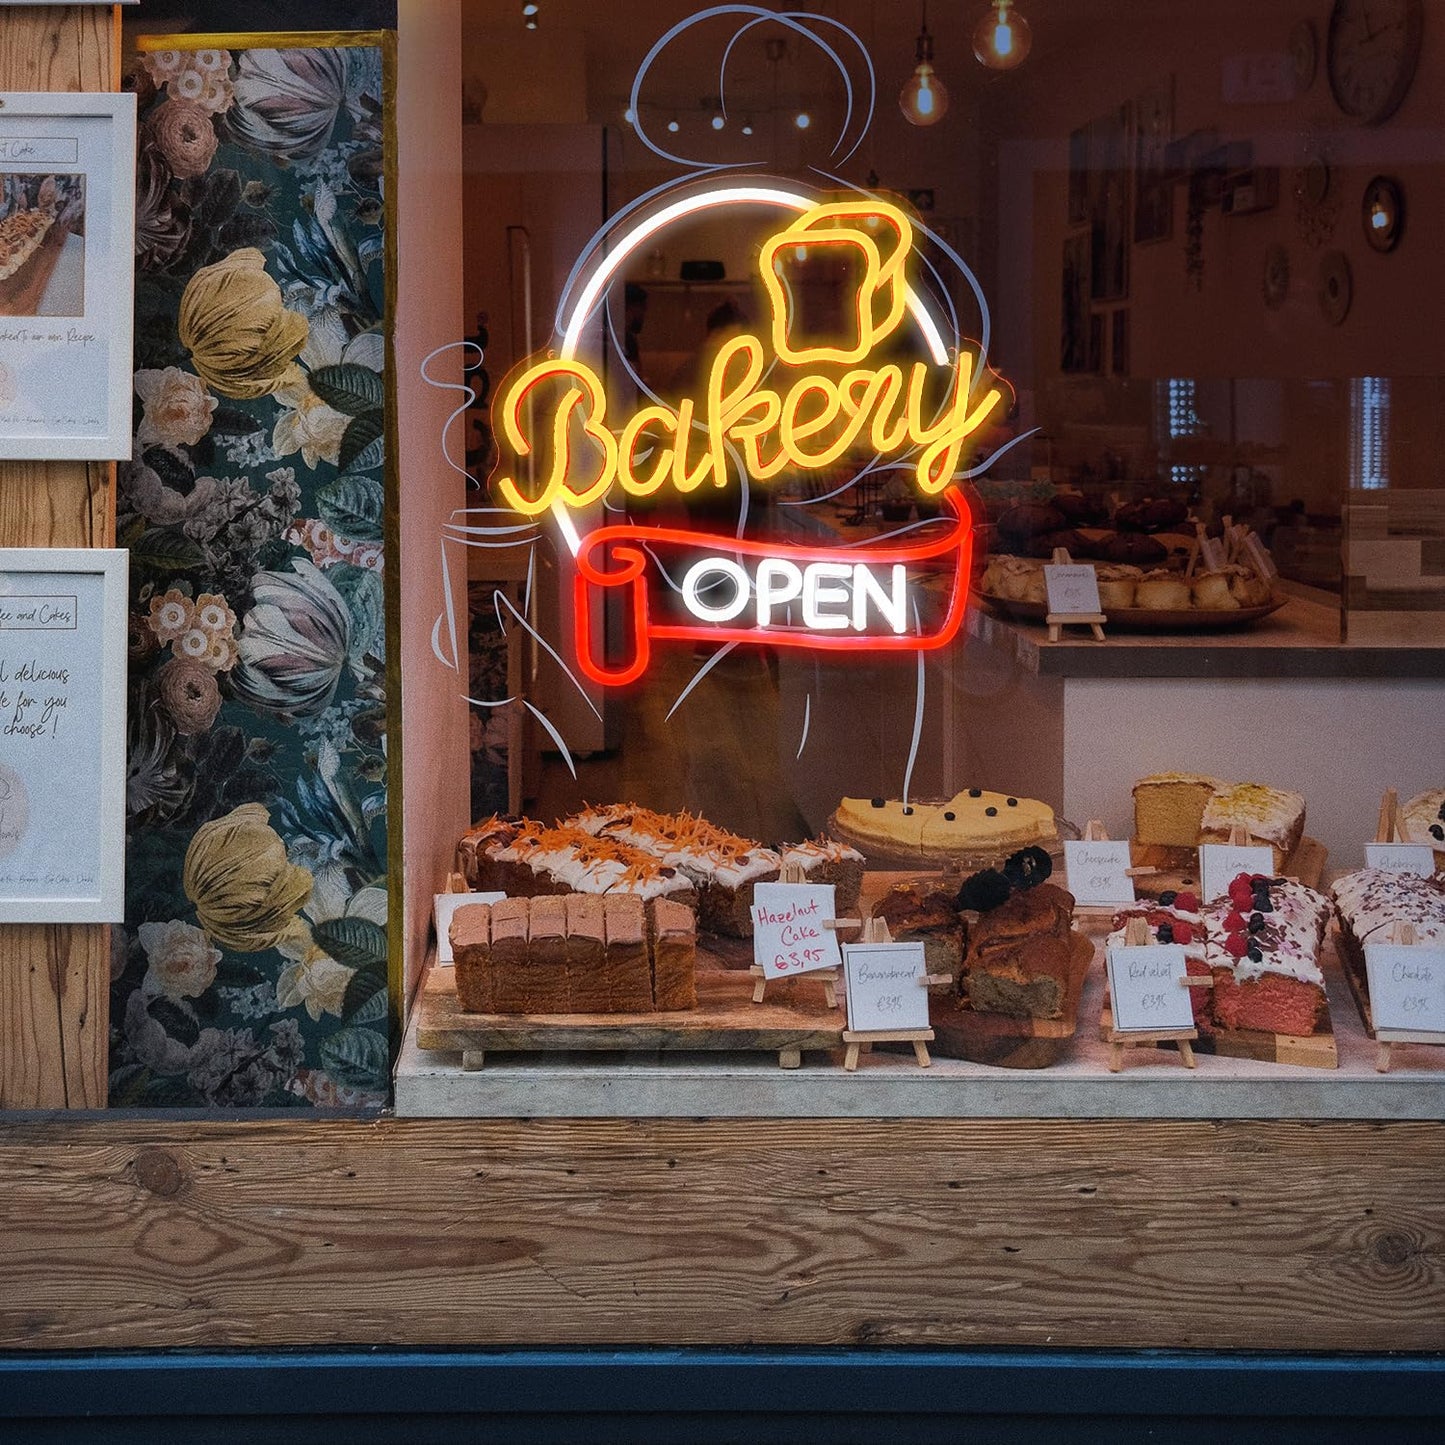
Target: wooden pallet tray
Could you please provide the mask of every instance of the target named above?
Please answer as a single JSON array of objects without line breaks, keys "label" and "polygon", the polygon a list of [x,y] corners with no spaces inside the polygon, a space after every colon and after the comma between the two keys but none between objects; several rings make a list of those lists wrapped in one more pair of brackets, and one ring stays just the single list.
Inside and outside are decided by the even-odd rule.
[{"label": "wooden pallet tray", "polygon": [[[1136,841],[1129,846],[1134,867],[1156,867],[1160,872],[1135,879],[1136,892],[1141,900],[1156,899],[1162,891],[1198,890],[1199,880],[1196,849],[1141,844]],[[1310,837],[1303,837],[1283,870],[1284,874],[1316,890],[1321,888],[1329,851],[1323,845]]]},{"label": "wooden pallet tray", "polygon": [[1077,1028],[1079,1004],[1084,982],[1094,956],[1094,943],[1076,932],[1063,1017],[1056,1020],[1019,1018],[962,1007],[956,997],[935,995],[930,997],[930,1022],[936,1035],[930,1050],[936,1055],[1014,1069],[1043,1069],[1059,1061],[1068,1052]]},{"label": "wooden pallet tray", "polygon": [[697,973],[698,1009],[684,1012],[629,1014],[490,1015],[464,1012],[457,1001],[453,968],[432,966],[425,978],[419,1002],[417,1045],[424,1050],[462,1053],[464,1068],[481,1068],[486,1052],[596,1051],[600,1050],[776,1052],[782,1068],[799,1067],[802,1051],[842,1049],[845,1018],[841,1009],[828,1009],[822,983],[803,977],[770,983],[765,1003],[752,1003],[753,978],[744,970],[705,969]]},{"label": "wooden pallet tray", "polygon": [[[1211,1033],[1201,1032],[1191,1043],[1196,1053],[1324,1069],[1338,1069],[1338,1051],[1328,1008],[1319,1031],[1309,1036],[1293,1036],[1253,1030],[1233,1030]],[[1107,1042],[1112,1034],[1113,1020],[1111,1008],[1106,998],[1100,1016],[1100,1038]],[[1175,1048],[1173,1041],[1163,1041],[1154,1047]]]}]

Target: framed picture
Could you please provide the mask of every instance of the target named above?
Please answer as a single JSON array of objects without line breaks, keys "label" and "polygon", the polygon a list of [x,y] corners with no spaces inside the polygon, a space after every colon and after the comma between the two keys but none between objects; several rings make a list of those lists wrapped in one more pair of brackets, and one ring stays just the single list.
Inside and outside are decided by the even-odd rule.
[{"label": "framed picture", "polygon": [[123,878],[125,828],[127,583],[129,554],[124,549],[0,549],[0,919],[21,923],[101,923],[121,921],[124,915]]},{"label": "framed picture", "polygon": [[1135,205],[1133,239],[1137,244],[1170,239],[1173,231],[1174,182],[1168,163],[1168,151],[1173,132],[1174,102],[1174,79],[1172,75],[1164,81],[1139,95],[1135,102],[1136,133],[1135,140]]},{"label": "framed picture", "polygon": [[1060,370],[1066,373],[1079,373],[1091,370],[1089,357],[1090,341],[1090,311],[1089,294],[1090,272],[1090,236],[1085,232],[1065,239],[1063,251],[1060,340]]},{"label": "framed picture", "polygon": [[1069,139],[1067,199],[1067,219],[1070,225],[1083,224],[1089,217],[1090,127],[1084,126],[1071,132]]},{"label": "framed picture", "polygon": [[1114,377],[1127,377],[1129,373],[1129,359],[1128,344],[1129,340],[1128,309],[1122,307],[1113,311],[1111,319],[1111,330],[1109,372]]},{"label": "framed picture", "polygon": [[134,241],[136,99],[133,94],[8,93],[0,113],[0,458],[110,460],[131,456],[131,372]]},{"label": "framed picture", "polygon": [[1122,300],[1128,296],[1129,210],[1129,109],[1127,105],[1095,121],[1090,128],[1090,222],[1092,237],[1092,268],[1090,293],[1093,300]]}]

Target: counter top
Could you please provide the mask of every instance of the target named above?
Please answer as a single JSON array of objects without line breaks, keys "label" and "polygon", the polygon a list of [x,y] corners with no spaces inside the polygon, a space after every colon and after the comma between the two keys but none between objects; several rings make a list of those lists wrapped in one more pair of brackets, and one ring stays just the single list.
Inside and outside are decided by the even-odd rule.
[{"label": "counter top", "polygon": [[999,617],[982,604],[972,606],[966,624],[970,638],[1002,650],[1027,671],[1041,676],[1084,678],[1179,678],[1436,679],[1445,677],[1445,631],[1439,647],[1341,643],[1338,602],[1316,600],[1325,594],[1291,595],[1283,608],[1249,627],[1209,632],[1107,632],[1105,643],[1094,642],[1084,629],[1069,630],[1059,642],[1049,642],[1045,625]]}]

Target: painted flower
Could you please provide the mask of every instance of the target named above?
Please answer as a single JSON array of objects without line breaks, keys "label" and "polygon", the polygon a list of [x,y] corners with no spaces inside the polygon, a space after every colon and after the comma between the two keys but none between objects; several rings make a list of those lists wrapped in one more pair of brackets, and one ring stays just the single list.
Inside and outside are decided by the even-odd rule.
[{"label": "painted flower", "polygon": [[161,702],[179,734],[189,737],[206,732],[213,724],[221,706],[221,696],[214,672],[205,662],[194,660],[187,655],[173,658],[162,667],[157,675],[157,685]]},{"label": "painted flower", "polygon": [[148,624],[161,644],[174,642],[193,627],[194,621],[194,604],[191,598],[176,589],[171,589],[161,595],[150,598]]},{"label": "painted flower", "polygon": [[229,672],[239,660],[239,648],[233,635],[229,633],[218,633],[210,636],[207,653],[204,659],[205,665],[214,672]]},{"label": "painted flower", "polygon": [[204,930],[178,920],[162,923],[144,923],[139,926],[138,937],[149,962],[147,985],[174,1000],[199,997],[214,981],[222,953],[212,945]]},{"label": "painted flower", "polygon": [[197,829],[184,859],[183,886],[205,931],[222,946],[250,953],[274,948],[294,927],[297,913],[311,895],[312,883],[310,872],[289,862],[283,841],[271,826],[268,810],[260,803],[247,803]]},{"label": "painted flower", "polygon": [[176,656],[195,661],[203,658],[209,653],[210,639],[208,634],[198,627],[192,626],[182,633],[180,637],[174,641],[173,646]]},{"label": "painted flower", "polygon": [[302,379],[276,390],[275,397],[286,409],[279,414],[273,427],[272,448],[278,457],[290,456],[299,450],[307,467],[313,469],[323,461],[334,464],[338,462],[341,443],[350,418],[327,405],[314,392],[306,380]]},{"label": "painted flower", "polygon": [[309,159],[324,150],[346,97],[346,58],[340,49],[312,48],[283,50],[258,48],[242,51],[234,87],[235,103],[226,119],[235,140],[279,162]]},{"label": "painted flower", "polygon": [[319,1021],[325,1012],[341,1017],[346,989],[356,970],[332,960],[318,946],[313,945],[306,949],[305,956],[286,965],[279,975],[276,988],[277,1003],[284,1008],[304,1006],[312,1021]]},{"label": "painted flower", "polygon": [[172,365],[162,369],[143,369],[134,373],[134,389],[144,405],[144,415],[136,434],[137,446],[142,449],[156,442],[171,446],[194,445],[200,442],[210,429],[212,415],[219,401],[210,394],[197,376]]},{"label": "painted flower", "polygon": [[150,112],[146,120],[146,135],[165,159],[173,175],[182,180],[203,176],[213,160],[219,141],[209,110],[193,100],[172,96]]},{"label": "painted flower", "polygon": [[237,618],[223,594],[202,593],[195,600],[195,624],[210,634],[229,633],[233,631]]},{"label": "painted flower", "polygon": [[175,260],[183,251],[190,237],[191,223],[189,207],[173,193],[170,187],[172,176],[164,158],[153,144],[142,144],[137,159],[135,255],[139,266],[145,270],[159,270]]},{"label": "painted flower", "polygon": [[278,284],[265,272],[265,258],[259,250],[250,247],[238,249],[221,261],[198,270],[186,287],[178,315],[178,335],[190,352],[197,371],[208,384],[226,396],[248,401],[268,395],[298,379],[294,360],[306,343],[309,328],[305,317],[285,309]]},{"label": "painted flower", "polygon": [[140,57],[140,63],[158,87],[165,85],[170,79],[181,74],[187,68],[188,52],[172,49],[143,52]]},{"label": "painted flower", "polygon": [[232,687],[238,697],[256,708],[286,716],[309,716],[321,712],[332,700],[346,660],[351,636],[351,614],[342,596],[312,562],[296,558],[289,572],[258,572],[253,580],[254,607],[245,615],[239,642],[240,661],[233,674]]}]

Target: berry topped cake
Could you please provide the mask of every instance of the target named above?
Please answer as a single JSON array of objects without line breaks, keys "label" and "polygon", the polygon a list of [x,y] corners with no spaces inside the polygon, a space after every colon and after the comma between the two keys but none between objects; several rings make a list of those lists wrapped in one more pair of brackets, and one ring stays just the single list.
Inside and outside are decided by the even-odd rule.
[{"label": "berry topped cake", "polygon": [[1356,969],[1359,979],[1365,976],[1363,948],[1366,944],[1392,941],[1393,927],[1409,922],[1414,928],[1417,943],[1432,946],[1445,945],[1445,883],[1411,874],[1366,868],[1341,877],[1331,887],[1341,925],[1340,946],[1347,965]]},{"label": "berry topped cake", "polygon": [[833,832],[864,851],[907,856],[925,862],[946,863],[950,858],[983,852],[1003,852],[1030,844],[1056,842],[1058,834],[1052,809],[1042,801],[970,787],[941,804],[909,803],[881,798],[842,798],[834,817]]},{"label": "berry topped cake", "polygon": [[1397,830],[1402,842],[1430,846],[1434,851],[1437,872],[1445,868],[1445,788],[1437,788],[1423,792],[1400,806],[1397,816]]},{"label": "berry topped cake", "polygon": [[[1148,943],[1175,944],[1184,948],[1187,973],[1201,977],[1212,975],[1206,961],[1205,925],[1197,896],[1191,892],[1166,890],[1155,904],[1143,904],[1116,912],[1112,922],[1112,929],[1105,941],[1105,949],[1124,946],[1128,928],[1133,919],[1142,919],[1148,929]],[[1189,989],[1196,1028],[1205,1033],[1212,1031],[1211,990],[1199,987]]]}]

